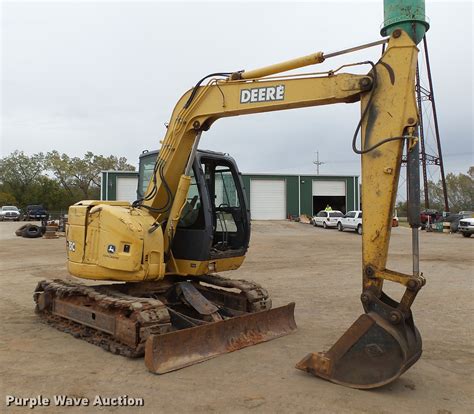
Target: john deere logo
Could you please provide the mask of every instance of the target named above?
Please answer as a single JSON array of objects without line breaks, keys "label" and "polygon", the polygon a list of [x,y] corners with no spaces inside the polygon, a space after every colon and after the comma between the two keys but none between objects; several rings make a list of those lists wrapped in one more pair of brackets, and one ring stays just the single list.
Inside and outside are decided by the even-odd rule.
[{"label": "john deere logo", "polygon": [[107,251],[110,254],[114,254],[116,250],[116,247],[114,245],[110,244],[109,246],[108,244]]},{"label": "john deere logo", "polygon": [[240,99],[240,103],[242,104],[258,102],[277,101],[284,100],[285,90],[285,85],[279,85],[277,86],[265,87],[246,89],[241,89]]}]

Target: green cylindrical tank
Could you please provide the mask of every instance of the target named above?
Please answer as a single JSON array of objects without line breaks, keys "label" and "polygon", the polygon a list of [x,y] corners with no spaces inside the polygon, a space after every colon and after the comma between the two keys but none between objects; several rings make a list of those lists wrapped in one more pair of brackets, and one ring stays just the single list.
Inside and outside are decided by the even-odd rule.
[{"label": "green cylindrical tank", "polygon": [[381,31],[381,36],[388,36],[396,29],[401,29],[408,33],[412,40],[417,44],[422,40],[425,33],[429,28],[429,24],[426,20],[425,13],[425,0],[384,0],[384,22]]}]

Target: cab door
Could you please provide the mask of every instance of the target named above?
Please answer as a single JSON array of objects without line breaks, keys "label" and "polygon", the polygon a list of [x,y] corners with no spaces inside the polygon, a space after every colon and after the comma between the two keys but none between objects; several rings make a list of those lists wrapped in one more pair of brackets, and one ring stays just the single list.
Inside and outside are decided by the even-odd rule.
[{"label": "cab door", "polygon": [[230,257],[240,256],[247,251],[250,234],[250,226],[249,213],[246,200],[244,195],[242,181],[234,161],[230,157],[218,154],[207,154],[203,153],[200,160],[210,202],[210,207],[212,219],[212,239],[211,258]]},{"label": "cab door", "polygon": [[225,154],[206,151],[198,151],[193,166],[190,189],[188,193],[187,202],[183,210],[172,245],[173,254],[175,258],[202,261],[221,258],[236,257],[244,255],[248,247],[250,235],[250,213],[248,209],[241,178],[234,160]]}]

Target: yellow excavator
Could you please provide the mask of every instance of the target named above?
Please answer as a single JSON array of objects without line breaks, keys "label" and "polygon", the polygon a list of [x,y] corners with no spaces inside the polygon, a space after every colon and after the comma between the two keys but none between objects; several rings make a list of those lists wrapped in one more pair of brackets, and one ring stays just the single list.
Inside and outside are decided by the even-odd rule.
[{"label": "yellow excavator", "polygon": [[[352,147],[362,158],[363,247],[361,300],[365,311],[328,352],[310,353],[296,367],[336,383],[357,388],[374,388],[393,381],[420,358],[421,338],[412,318],[411,305],[425,281],[418,267],[419,181],[417,124],[418,118],[414,87],[418,51],[416,45],[428,27],[424,20],[424,2],[410,1],[420,6],[414,14],[394,16],[386,5],[385,39],[331,54],[320,52],[255,70],[211,74],[203,78],[179,100],[174,109],[155,163],[139,172],[142,180],[147,175],[149,183],[141,198],[133,203],[117,201],[81,201],[69,208],[67,236],[68,271],[78,278],[105,281],[109,283],[90,285],[64,280],[40,281],[35,292],[36,311],[45,322],[114,353],[132,357],[144,356],[149,371],[162,374],[229,352],[288,334],[295,330],[294,303],[272,309],[268,293],[261,285],[248,281],[225,278],[217,273],[238,269],[244,261],[250,238],[250,213],[241,178],[234,160],[226,154],[197,150],[201,136],[218,118],[339,103],[361,102],[361,118],[353,137]],[[393,210],[403,151],[406,146],[408,161],[409,211],[414,251],[413,274],[404,274],[386,268]],[[376,63],[368,61],[347,64],[329,72],[283,74],[290,70],[317,64],[332,57],[383,44],[383,54]],[[399,283],[406,289],[398,302],[383,292],[384,281]],[[343,68],[365,65],[370,69],[366,75],[342,73]],[[299,284],[298,275],[293,275],[290,284]],[[360,149],[356,143],[361,132]]]}]

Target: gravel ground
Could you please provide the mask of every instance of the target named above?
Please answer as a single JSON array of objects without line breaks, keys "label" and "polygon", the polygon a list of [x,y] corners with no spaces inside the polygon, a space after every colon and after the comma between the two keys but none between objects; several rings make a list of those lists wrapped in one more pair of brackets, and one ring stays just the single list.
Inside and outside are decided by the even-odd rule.
[{"label": "gravel ground", "polygon": [[[28,397],[42,396],[51,399],[56,395],[89,398],[92,405],[95,396],[116,397],[123,395],[144,399],[144,407],[37,407],[34,411],[49,413],[101,412],[182,413],[216,412],[293,413],[391,413],[410,412],[443,414],[472,412],[473,402],[473,307],[473,238],[467,239],[459,235],[421,233],[421,267],[428,281],[412,308],[424,341],[424,352],[421,359],[397,381],[378,390],[361,391],[338,386],[296,370],[293,365],[309,352],[327,350],[361,312],[359,298],[361,286],[360,265],[361,237],[351,232],[317,229],[309,225],[289,222],[254,222],[250,251],[242,268],[232,273],[233,277],[254,280],[269,288],[276,306],[295,301],[298,330],[292,335],[213,359],[204,363],[161,376],[148,373],[141,359],[131,360],[111,354],[40,323],[34,313],[32,294],[37,282],[45,278],[66,277],[64,238],[52,240],[19,238],[13,235],[18,223],[1,222],[0,227],[0,309],[1,321],[0,354],[0,390],[4,398],[0,412],[32,412],[26,408],[6,408],[5,396]],[[389,268],[410,272],[410,230],[400,227],[393,229]],[[389,286],[388,293],[399,294],[398,286]]]}]

